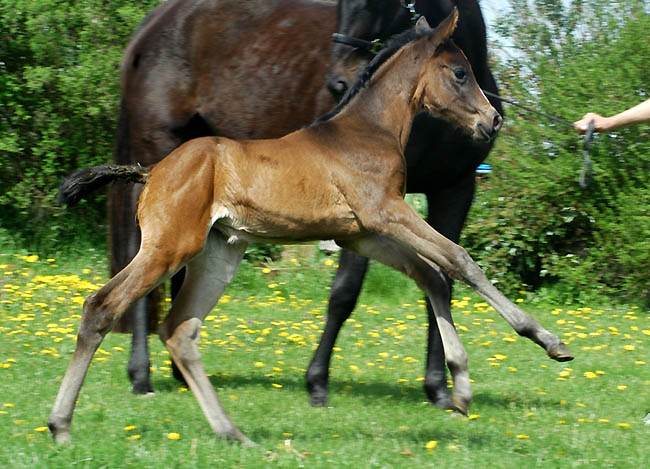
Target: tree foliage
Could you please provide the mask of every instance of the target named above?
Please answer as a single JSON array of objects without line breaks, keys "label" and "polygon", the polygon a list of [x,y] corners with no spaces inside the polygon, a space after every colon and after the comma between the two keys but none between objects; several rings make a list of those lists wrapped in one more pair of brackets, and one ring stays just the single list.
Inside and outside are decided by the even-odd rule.
[{"label": "tree foliage", "polygon": [[[650,241],[650,126],[642,125],[597,136],[592,146],[591,157],[594,163],[594,180],[586,190],[577,185],[582,163],[582,140],[572,129],[506,105],[508,111],[505,127],[491,156],[494,172],[489,181],[482,183],[464,233],[463,242],[489,273],[504,288],[519,288],[522,282],[535,287],[561,281],[563,294],[572,299],[588,298],[592,292],[600,292],[650,301]],[[513,10],[498,25],[506,54],[496,52],[497,68],[503,93],[520,102],[571,121],[579,120],[588,110],[609,116],[650,98],[650,44],[647,39],[650,22],[649,1],[608,2],[600,0],[578,0],[567,2],[556,0],[512,0]]]},{"label": "tree foliage", "polygon": [[[143,17],[157,1],[136,2],[124,0],[103,1],[99,0],[1,0],[0,5],[0,227],[11,232],[13,237],[23,237],[38,245],[51,245],[58,242],[63,233],[74,229],[74,220],[66,219],[54,200],[61,177],[79,167],[106,162],[110,159],[119,101],[119,63],[123,48]],[[101,201],[78,212],[98,223],[104,222]]]}]

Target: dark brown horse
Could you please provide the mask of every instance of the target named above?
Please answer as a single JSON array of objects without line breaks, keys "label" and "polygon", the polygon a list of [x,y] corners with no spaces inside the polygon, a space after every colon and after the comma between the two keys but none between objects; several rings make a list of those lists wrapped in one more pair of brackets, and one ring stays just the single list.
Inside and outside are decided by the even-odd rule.
[{"label": "dark brown horse", "polygon": [[251,443],[228,417],[204,371],[198,346],[202,323],[233,278],[249,241],[290,242],[333,238],[339,245],[394,267],[415,280],[435,304],[435,314],[454,383],[453,402],[458,411],[466,412],[472,397],[466,353],[454,327],[448,299],[436,292],[436,284],[444,283],[441,269],[475,289],[509,322],[559,360],[569,356],[563,343],[499,293],[464,249],[432,229],[404,200],[407,167],[404,153],[415,117],[423,111],[448,121],[477,141],[491,141],[501,126],[501,117],[478,87],[469,63],[450,38],[458,19],[456,10],[433,32],[422,18],[415,29],[397,38],[367,66],[359,80],[335,110],[308,127],[276,139],[238,141],[221,137],[196,138],[182,145],[152,169],[143,170],[142,166],[104,166],[78,172],[61,187],[64,198],[73,198],[115,178],[135,178],[144,184],[137,210],[142,237],[141,247],[131,263],[86,299],[75,351],[61,385],[47,424],[57,442],[69,442],[73,409],[94,353],[117,320],[133,303],[185,266],[188,273],[167,317],[161,325],[158,333],[190,387],[216,435]]},{"label": "dark brown horse", "polygon": [[[146,19],[124,54],[122,74],[124,96],[118,140],[117,163],[152,164],[190,137],[218,134],[234,138],[275,137],[305,125],[335,103],[321,85],[330,51],[330,34],[334,27],[336,13],[333,5],[296,0],[179,2],[173,0],[161,5]],[[407,191],[425,193],[430,207],[428,222],[451,240],[457,241],[474,193],[474,169],[486,156],[492,144],[476,143],[437,118],[421,115],[416,120],[406,153],[408,172]],[[329,359],[336,335],[354,307],[366,270],[367,260],[344,251],[332,289],[327,325],[320,346],[306,374],[312,403],[326,403]],[[496,93],[496,86],[487,65],[485,26],[476,0],[418,0],[414,8],[426,16],[431,24],[438,24],[457,3],[461,18],[454,38],[465,51],[482,88]],[[359,39],[385,41],[388,36],[411,25],[411,13],[400,0],[339,0],[337,32]],[[133,222],[140,185],[114,188],[111,199],[112,271],[116,274],[133,256],[139,247],[139,232]],[[154,301],[141,300],[134,308],[133,341],[129,370],[134,392],[150,392],[147,344],[147,311],[158,304]],[[451,407],[446,382],[444,353],[431,308],[427,302],[430,325],[425,388],[431,400],[442,407]],[[328,72],[327,86],[338,99],[372,55],[367,50],[338,43],[333,50],[334,58]]]}]

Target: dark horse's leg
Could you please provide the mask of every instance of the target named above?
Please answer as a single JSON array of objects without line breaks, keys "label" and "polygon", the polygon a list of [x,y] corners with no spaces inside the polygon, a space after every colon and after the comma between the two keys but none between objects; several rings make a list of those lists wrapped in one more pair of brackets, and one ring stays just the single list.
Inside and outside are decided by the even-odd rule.
[{"label": "dark horse's leg", "polygon": [[[171,282],[171,296],[172,302],[174,301],[181,289],[185,276],[185,267],[172,277]],[[187,384],[187,383],[176,363],[172,359],[172,372],[175,379],[183,384]]]},{"label": "dark horse's leg", "polygon": [[344,249],[340,254],[339,265],[331,288],[326,325],[318,347],[306,373],[307,386],[312,405],[326,405],[328,398],[328,391],[329,369],[331,354],[338,334],[344,322],[348,319],[354,308],[359,295],[368,264],[368,259]]},{"label": "dark horse's leg", "polygon": [[[428,223],[447,238],[457,243],[464,223],[473,198],[475,185],[473,172],[461,180],[457,185],[435,194],[427,194],[428,210]],[[447,409],[453,408],[447,384],[445,357],[441,338],[433,310],[427,298],[427,307],[429,328],[428,333],[428,343],[424,386],[427,396],[436,406]],[[438,293],[451,299],[452,280],[445,274],[446,286],[441,283],[435,288],[445,288],[448,290]]]},{"label": "dark horse's leg", "polygon": [[[112,188],[113,194],[111,208],[111,241],[113,246],[119,246],[121,249],[113,249],[113,255],[111,259],[111,269],[113,274],[118,272],[128,264],[138,251],[140,243],[140,234],[139,229],[135,222],[135,217],[137,202],[142,185],[116,185]],[[133,305],[126,313],[130,321],[132,344],[130,356],[127,367],[127,372],[132,385],[132,391],[136,394],[146,394],[153,391],[150,381],[150,366],[148,346],[149,319],[148,308],[148,303],[151,299],[144,297]],[[157,301],[157,295],[154,296],[153,301]]]}]

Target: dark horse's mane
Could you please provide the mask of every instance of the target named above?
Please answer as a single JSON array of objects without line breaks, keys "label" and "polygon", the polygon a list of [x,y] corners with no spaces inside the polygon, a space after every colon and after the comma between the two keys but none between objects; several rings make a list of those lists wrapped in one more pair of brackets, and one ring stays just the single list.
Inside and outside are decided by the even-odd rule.
[{"label": "dark horse's mane", "polygon": [[393,36],[388,40],[386,45],[363,69],[354,85],[349,88],[337,105],[330,111],[315,120],[312,126],[325,122],[329,120],[341,112],[345,107],[368,83],[370,79],[377,69],[399,50],[408,43],[432,33],[432,31],[428,31],[417,33],[415,26],[399,34]]}]

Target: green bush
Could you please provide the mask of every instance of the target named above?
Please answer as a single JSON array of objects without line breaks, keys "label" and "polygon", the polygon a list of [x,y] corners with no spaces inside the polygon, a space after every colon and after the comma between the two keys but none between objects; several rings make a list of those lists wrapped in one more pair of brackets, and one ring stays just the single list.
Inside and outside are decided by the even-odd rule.
[{"label": "green bush", "polygon": [[104,201],[100,198],[76,212],[76,216],[62,210],[54,201],[60,178],[80,167],[107,162],[111,157],[119,99],[119,66],[122,50],[146,13],[158,2],[150,0],[139,2],[120,0],[108,2],[96,0],[73,1],[35,0],[1,0],[0,5],[0,226],[37,248],[50,249],[61,241],[89,228],[103,240],[106,230],[97,230],[93,225],[105,223]]},{"label": "green bush", "polygon": [[[577,184],[582,162],[582,140],[573,130],[506,105],[508,111],[505,127],[490,158],[494,171],[489,180],[481,183],[462,241],[491,277],[505,290],[520,289],[522,282],[533,287],[547,286],[559,282],[562,287],[555,291],[568,299],[585,300],[597,292],[646,302],[650,300],[648,273],[650,269],[650,126],[643,125],[597,136],[592,146],[591,157],[594,164],[594,181],[584,190]],[[549,113],[575,121],[589,110],[611,116],[650,97],[650,47],[646,33],[650,29],[649,2],[638,0],[610,6],[599,0],[571,2],[565,9],[560,2],[538,1],[535,9],[518,0],[501,33],[513,39],[518,52],[497,64],[504,94]]]}]

